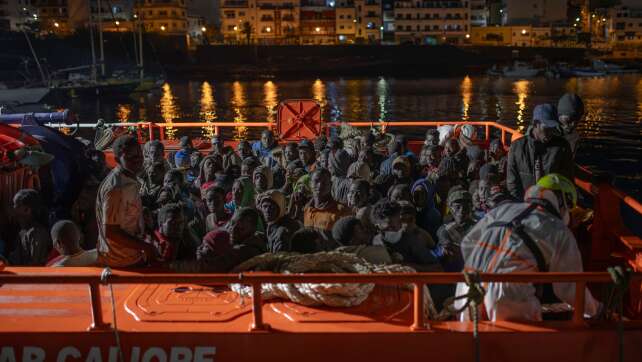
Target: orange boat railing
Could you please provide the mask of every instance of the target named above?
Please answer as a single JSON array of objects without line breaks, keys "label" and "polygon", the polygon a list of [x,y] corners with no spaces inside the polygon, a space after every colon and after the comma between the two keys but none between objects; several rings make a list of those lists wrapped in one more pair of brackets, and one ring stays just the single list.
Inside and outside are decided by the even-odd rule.
[{"label": "orange boat railing", "polygon": [[[50,273],[51,269],[43,269],[43,273],[20,273],[18,268],[8,268],[4,273],[0,271],[0,284],[87,284],[89,288],[92,320],[88,330],[106,329],[109,325],[103,321],[100,284],[179,284],[184,283],[210,285],[244,284],[252,287],[252,323],[249,330],[254,332],[270,328],[264,323],[262,312],[263,300],[260,292],[263,283],[371,283],[387,285],[413,284],[413,324],[409,327],[411,331],[430,329],[423,312],[424,300],[423,287],[428,284],[451,284],[465,281],[463,273],[363,274],[281,274],[259,273],[223,274],[141,274],[123,271],[115,271],[108,273]],[[588,283],[607,283],[612,282],[610,274],[605,272],[586,272],[582,273],[521,273],[499,274],[483,273],[479,275],[481,282],[537,283],[574,283],[576,287],[573,317],[569,322],[577,326],[586,326],[584,318],[585,290]],[[642,273],[634,273],[630,279],[631,283],[642,281]]]}]

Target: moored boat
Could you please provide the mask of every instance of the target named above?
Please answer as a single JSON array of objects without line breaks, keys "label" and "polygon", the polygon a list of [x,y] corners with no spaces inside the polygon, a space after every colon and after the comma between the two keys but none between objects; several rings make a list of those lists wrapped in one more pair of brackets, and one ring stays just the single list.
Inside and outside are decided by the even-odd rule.
[{"label": "moored boat", "polygon": [[[463,282],[465,277],[459,273],[423,273],[379,275],[329,274],[286,275],[263,273],[222,274],[161,274],[143,270],[114,271],[98,268],[49,269],[43,268],[7,268],[0,273],[0,302],[2,354],[7,360],[37,360],[218,361],[259,359],[268,361],[288,359],[353,361],[366,358],[378,361],[399,358],[433,358],[458,360],[511,361],[597,361],[614,358],[629,361],[639,360],[642,329],[640,288],[642,263],[642,241],[625,226],[620,210],[627,209],[640,219],[642,205],[600,179],[577,178],[576,183],[596,214],[589,229],[577,237],[584,256],[586,273],[483,274],[480,281],[535,282],[568,282],[577,284],[577,306],[571,320],[535,322],[505,321],[497,322],[481,321],[465,322],[430,319],[424,312],[423,285]],[[491,138],[500,138],[505,147],[520,136],[519,132],[494,122],[441,122],[437,121],[320,123],[304,114],[277,123],[219,122],[115,124],[116,127],[132,127],[140,140],[159,139],[170,149],[177,148],[177,140],[167,138],[166,127],[193,128],[211,127],[216,134],[235,127],[274,128],[283,141],[312,137],[339,126],[374,127],[382,131],[420,129],[445,125],[469,124],[475,127],[484,148]],[[257,292],[264,283],[381,283],[362,305],[348,308],[308,307],[282,300],[264,300],[258,292],[245,299],[226,288],[235,283],[248,284]],[[603,271],[606,265],[629,266],[637,273],[630,275],[628,292],[619,294],[623,299],[627,320],[585,320],[583,313],[584,287],[614,284],[609,274]],[[416,150],[421,146],[422,140],[416,139],[409,144]],[[412,286],[412,290],[389,287],[400,284]]]}]

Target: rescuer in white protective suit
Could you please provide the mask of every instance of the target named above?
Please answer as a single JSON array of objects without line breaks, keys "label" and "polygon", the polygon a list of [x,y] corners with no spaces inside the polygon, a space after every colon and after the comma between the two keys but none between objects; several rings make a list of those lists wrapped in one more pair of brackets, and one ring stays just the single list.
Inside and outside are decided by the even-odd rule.
[{"label": "rescuer in white protective suit", "polygon": [[[575,205],[577,196],[574,186],[566,177],[556,174],[550,174],[541,179],[525,193],[525,203],[509,203],[501,205],[491,211],[471,229],[461,242],[461,249],[465,263],[465,270],[492,273],[535,272],[539,271],[558,272],[579,272],[583,270],[581,256],[575,239],[568,226],[570,209]],[[480,315],[492,321],[501,320],[542,320],[541,301],[543,289],[532,284],[500,283],[483,283],[486,293]],[[575,283],[552,283],[552,294],[563,302],[573,305],[575,300]],[[586,289],[585,314],[592,316],[597,315],[599,304]],[[456,295],[467,294],[468,288],[464,283],[458,283]],[[457,300],[455,305],[458,309],[463,306],[465,299]],[[460,316],[462,320],[470,318],[468,312],[464,311]]]}]

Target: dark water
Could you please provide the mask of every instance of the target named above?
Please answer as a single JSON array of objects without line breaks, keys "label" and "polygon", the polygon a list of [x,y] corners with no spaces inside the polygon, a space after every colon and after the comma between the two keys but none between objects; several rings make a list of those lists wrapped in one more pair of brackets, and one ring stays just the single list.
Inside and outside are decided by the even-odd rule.
[{"label": "dark water", "polygon": [[[523,130],[529,123],[534,105],[546,102],[555,102],[566,90],[578,93],[585,100],[586,120],[580,127],[580,133],[585,140],[578,154],[579,163],[616,175],[618,185],[640,199],[642,187],[642,77],[637,75],[625,75],[600,78],[554,80],[545,79],[516,80],[474,77],[439,79],[406,79],[384,78],[351,79],[345,78],[225,82],[170,82],[160,90],[147,95],[115,100],[80,101],[76,99],[65,105],[79,113],[82,122],[92,122],[99,118],[109,121],[135,121],[140,120],[160,122],[203,121],[259,121],[274,120],[277,105],[280,101],[290,98],[314,98],[322,104],[325,121],[473,120],[496,120]],[[255,136],[237,129],[234,136]]]}]

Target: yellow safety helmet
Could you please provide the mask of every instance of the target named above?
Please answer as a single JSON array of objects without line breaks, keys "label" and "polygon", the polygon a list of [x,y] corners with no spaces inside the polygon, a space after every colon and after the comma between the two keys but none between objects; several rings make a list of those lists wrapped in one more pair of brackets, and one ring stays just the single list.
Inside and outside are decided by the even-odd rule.
[{"label": "yellow safety helmet", "polygon": [[564,201],[571,203],[573,208],[577,206],[577,193],[576,189],[574,185],[569,179],[562,175],[554,173],[542,177],[537,181],[537,185],[543,188],[558,192],[562,194],[564,198]]}]

